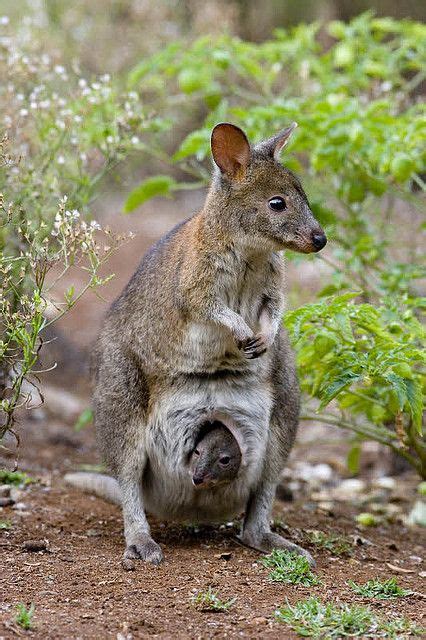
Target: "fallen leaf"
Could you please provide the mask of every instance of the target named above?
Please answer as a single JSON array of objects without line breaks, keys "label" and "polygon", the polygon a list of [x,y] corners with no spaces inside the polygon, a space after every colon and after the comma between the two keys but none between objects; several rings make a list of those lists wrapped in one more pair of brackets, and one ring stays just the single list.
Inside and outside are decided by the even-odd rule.
[{"label": "fallen leaf", "polygon": [[400,573],[408,574],[412,574],[416,572],[415,571],[411,569],[407,569],[394,565],[390,563],[386,563],[387,566],[394,571]]}]

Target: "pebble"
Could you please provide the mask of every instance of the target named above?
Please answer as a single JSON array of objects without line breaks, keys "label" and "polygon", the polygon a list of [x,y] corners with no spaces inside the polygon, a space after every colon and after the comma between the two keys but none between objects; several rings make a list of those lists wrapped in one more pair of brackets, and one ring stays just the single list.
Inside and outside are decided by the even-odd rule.
[{"label": "pebble", "polygon": [[334,493],[335,497],[344,500],[351,499],[354,494],[360,494],[366,490],[366,483],[362,480],[354,478],[346,479],[341,481],[339,485],[334,489]]},{"label": "pebble", "polygon": [[14,500],[9,496],[3,496],[5,497],[0,497],[0,507],[2,507],[9,506],[14,504]]},{"label": "pebble", "polygon": [[28,552],[33,552],[46,551],[48,548],[49,544],[48,540],[44,539],[40,540],[28,540],[23,543],[23,549]]},{"label": "pebble", "polygon": [[2,484],[4,485],[0,485],[0,497],[6,497],[10,496],[11,489],[10,485],[6,484]]},{"label": "pebble", "polygon": [[421,500],[417,500],[414,505],[407,519],[408,525],[415,525],[426,526],[426,503]]},{"label": "pebble", "polygon": [[393,477],[383,476],[383,477],[375,479],[372,484],[376,487],[389,490],[393,490],[394,489],[396,485],[396,481]]},{"label": "pebble", "polygon": [[19,511],[23,511],[27,510],[28,507],[27,506],[24,502],[16,502],[13,507],[14,509]]}]

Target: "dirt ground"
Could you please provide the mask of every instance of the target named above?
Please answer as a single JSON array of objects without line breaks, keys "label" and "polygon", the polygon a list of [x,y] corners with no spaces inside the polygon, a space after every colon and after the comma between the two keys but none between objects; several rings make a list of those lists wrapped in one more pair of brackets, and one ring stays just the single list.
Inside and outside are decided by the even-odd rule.
[{"label": "dirt ground", "polygon": [[[323,584],[311,588],[273,583],[268,580],[268,571],[258,562],[260,555],[236,542],[237,524],[199,529],[152,521],[153,536],[163,548],[166,560],[159,568],[137,562],[136,571],[124,572],[120,562],[123,547],[121,514],[118,507],[65,486],[62,480],[63,473],[84,463],[93,463],[96,458],[91,428],[77,433],[50,418],[39,417],[25,425],[26,436],[21,447],[19,467],[40,481],[19,493],[17,504],[0,508],[0,520],[11,522],[11,528],[0,532],[1,575],[0,580],[0,638],[30,637],[35,638],[129,639],[134,638],[293,638],[298,637],[274,619],[274,611],[287,600],[292,603],[314,594],[326,600],[368,604],[367,600],[354,595],[347,585],[349,578],[360,582],[375,577],[385,578],[397,576],[399,584],[417,593],[409,598],[370,603],[374,609],[383,613],[403,615],[421,624],[424,617],[424,565],[420,562],[424,549],[419,528],[408,528],[399,522],[361,531],[354,526],[354,515],[359,509],[353,504],[335,502],[329,511],[307,496],[286,503],[276,500],[274,518],[285,522],[282,533],[310,550],[317,560],[317,570]],[[348,557],[337,557],[308,543],[305,532],[310,529],[354,536],[353,552]],[[235,603],[227,613],[200,612],[190,603],[193,593],[213,586],[222,599],[237,598]],[[17,602],[35,603],[34,630],[25,632],[13,622]],[[46,550],[34,552],[27,551],[24,544],[34,540],[45,542]],[[414,478],[401,480],[402,493],[413,494]],[[307,457],[302,446],[295,450],[293,465]]]},{"label": "dirt ground", "polygon": [[[38,481],[15,495],[15,504],[0,507],[0,521],[10,521],[10,528],[0,531],[0,640],[18,637],[127,640],[143,638],[296,638],[295,634],[274,619],[275,608],[316,594],[324,600],[368,604],[375,610],[384,614],[405,616],[424,626],[424,529],[407,527],[403,516],[408,513],[415,498],[416,479],[410,474],[395,478],[392,492],[379,490],[377,499],[383,511],[393,505],[393,518],[385,517],[378,528],[357,529],[353,516],[370,508],[365,506],[362,495],[348,493],[345,500],[334,500],[332,492],[345,476],[346,445],[342,445],[340,432],[316,431],[312,424],[302,429],[287,470],[294,501],[276,501],[274,516],[285,536],[309,549],[316,559],[321,584],[310,588],[269,582],[267,569],[259,563],[259,554],[237,543],[238,522],[210,528],[185,527],[151,520],[153,537],[162,545],[166,560],[159,568],[137,563],[135,571],[125,572],[121,565],[123,546],[121,514],[119,508],[63,485],[63,473],[97,461],[92,427],[76,432],[73,427],[77,414],[90,402],[76,393],[87,390],[87,381],[80,367],[78,349],[87,347],[96,333],[107,303],[88,295],[59,327],[70,342],[67,352],[68,366],[49,375],[65,388],[46,388],[46,405],[29,413],[18,427],[23,439],[19,451],[19,467]],[[120,228],[140,234],[114,259],[110,269],[118,275],[103,295],[111,301],[126,281],[148,245],[199,204],[200,196],[196,194],[181,209],[166,201],[160,212],[120,219]],[[406,599],[369,601],[353,594],[346,581],[353,579],[361,583],[373,577],[388,578],[396,575],[399,584],[416,592]],[[354,544],[351,554],[339,558],[310,544],[307,531],[311,529],[349,536]],[[223,600],[237,599],[226,614],[196,611],[191,601],[193,594],[212,586]],[[309,288],[317,276],[318,264],[307,263],[293,268],[290,286]],[[18,602],[35,605],[34,630],[24,631],[14,621]],[[383,474],[384,456],[374,448],[364,456],[364,478]],[[120,203],[112,200],[102,218],[103,224],[114,221]],[[44,551],[27,551],[28,541],[42,541]],[[325,473],[332,477],[311,481],[308,476],[316,470]],[[13,467],[14,457],[0,458],[0,466]],[[68,365],[76,354],[73,374]]]}]

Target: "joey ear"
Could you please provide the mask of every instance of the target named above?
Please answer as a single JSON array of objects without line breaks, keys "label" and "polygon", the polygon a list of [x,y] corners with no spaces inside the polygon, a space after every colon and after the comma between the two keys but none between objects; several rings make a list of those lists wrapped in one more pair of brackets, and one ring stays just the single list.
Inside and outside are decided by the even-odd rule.
[{"label": "joey ear", "polygon": [[256,150],[266,153],[278,161],[280,156],[281,152],[286,145],[290,138],[295,128],[299,125],[294,121],[291,125],[274,136],[260,143],[256,146]]},{"label": "joey ear", "polygon": [[242,177],[249,164],[251,156],[250,145],[245,133],[238,127],[230,123],[220,123],[214,127],[211,137],[211,148],[214,161],[221,171],[231,179],[238,179]]}]

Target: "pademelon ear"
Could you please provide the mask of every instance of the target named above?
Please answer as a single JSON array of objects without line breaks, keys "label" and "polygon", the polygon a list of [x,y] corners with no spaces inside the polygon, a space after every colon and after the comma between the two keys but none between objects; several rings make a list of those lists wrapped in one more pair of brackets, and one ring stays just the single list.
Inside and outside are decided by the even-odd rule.
[{"label": "pademelon ear", "polygon": [[240,179],[243,177],[251,159],[251,149],[246,134],[238,127],[230,123],[220,123],[214,127],[211,137],[211,147],[213,158],[222,173],[232,179]]},{"label": "pademelon ear", "polygon": [[290,126],[286,128],[274,136],[266,140],[261,142],[256,146],[256,150],[269,155],[273,158],[278,161],[280,156],[281,152],[284,148],[288,142],[294,130],[298,126],[296,122],[293,122]]}]

